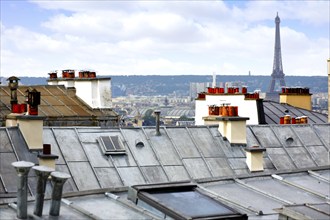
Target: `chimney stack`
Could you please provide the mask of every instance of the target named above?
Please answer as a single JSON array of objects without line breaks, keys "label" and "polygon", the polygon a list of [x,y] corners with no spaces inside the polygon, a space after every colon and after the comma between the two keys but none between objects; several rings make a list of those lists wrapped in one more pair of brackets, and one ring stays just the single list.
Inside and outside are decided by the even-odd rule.
[{"label": "chimney stack", "polygon": [[156,136],[160,136],[161,135],[160,130],[160,115],[161,111],[159,110],[155,110],[154,113],[156,117]]},{"label": "chimney stack", "polygon": [[43,144],[43,149],[42,153],[38,155],[39,161],[39,165],[50,167],[50,168],[55,169],[55,162],[57,158],[58,160],[58,156],[56,155],[51,154],[51,145],[49,144]]},{"label": "chimney stack", "polygon": [[311,98],[312,94],[310,93],[309,88],[304,88],[298,87],[292,88],[294,87],[283,87],[281,92],[280,95],[280,103],[288,104],[293,106],[308,110],[312,110],[312,105]]},{"label": "chimney stack", "polygon": [[253,147],[249,147],[245,148],[246,154],[246,163],[248,167],[251,172],[262,171],[264,170],[263,165],[263,152],[266,151],[266,148],[261,148],[258,146],[251,146]]},{"label": "chimney stack", "polygon": [[43,148],[43,121],[44,117],[40,116],[32,115],[19,115],[15,117],[17,122],[17,126],[18,126],[26,142],[29,149],[30,150],[42,150]]},{"label": "chimney stack", "polygon": [[12,165],[16,170],[18,176],[17,187],[18,187],[17,192],[17,218],[20,219],[26,219],[27,217],[27,202],[28,186],[27,188],[28,175],[30,168],[34,166],[34,163],[23,161],[19,161],[17,162],[13,162]]}]

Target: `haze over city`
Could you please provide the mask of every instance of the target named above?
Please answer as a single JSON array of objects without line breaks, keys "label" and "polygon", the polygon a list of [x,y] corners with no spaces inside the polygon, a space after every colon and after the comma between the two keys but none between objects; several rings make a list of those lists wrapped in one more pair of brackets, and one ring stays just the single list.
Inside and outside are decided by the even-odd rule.
[{"label": "haze over city", "polygon": [[285,75],[318,76],[326,76],[326,61],[329,57],[329,31],[330,5],[329,1],[174,1],[163,1],[6,1],[1,1],[1,55],[0,76],[7,77],[12,75],[25,76],[44,77],[49,71],[65,69],[84,69],[97,71],[98,75],[210,75],[214,72],[221,75],[247,75],[250,70],[252,75],[271,75],[274,52],[275,28],[274,19],[278,11],[280,20],[283,67]]}]

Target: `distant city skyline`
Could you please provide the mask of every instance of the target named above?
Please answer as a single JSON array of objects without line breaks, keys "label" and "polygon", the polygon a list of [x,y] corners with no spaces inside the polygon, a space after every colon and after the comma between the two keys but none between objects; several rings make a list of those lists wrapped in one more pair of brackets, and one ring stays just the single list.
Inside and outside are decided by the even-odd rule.
[{"label": "distant city skyline", "polygon": [[330,1],[17,1],[1,0],[1,31],[0,76],[7,77],[12,75],[42,77],[52,70],[70,69],[83,70],[94,70],[100,75],[210,75],[214,72],[218,75],[248,75],[250,70],[251,75],[272,75],[275,38],[275,19],[277,11],[281,21],[280,25],[283,68],[285,76],[327,76],[327,60],[330,56],[329,49]]}]

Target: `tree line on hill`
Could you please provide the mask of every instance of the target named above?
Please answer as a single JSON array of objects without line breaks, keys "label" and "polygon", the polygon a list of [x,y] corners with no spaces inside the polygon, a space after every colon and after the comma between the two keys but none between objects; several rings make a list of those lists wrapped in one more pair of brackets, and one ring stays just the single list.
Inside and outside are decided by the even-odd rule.
[{"label": "tree line on hill", "polygon": [[[167,95],[171,94],[184,95],[189,95],[190,83],[195,82],[207,82],[212,83],[212,75],[169,75],[165,76],[155,75],[141,75],[143,76],[134,75],[132,76],[110,76],[112,79],[112,89],[114,97],[123,96],[130,94],[141,95]],[[264,92],[266,92],[271,80],[271,76],[265,76],[233,75],[227,76],[221,75],[217,75],[217,86],[222,82],[240,82],[248,87],[249,91],[253,91],[259,89]],[[308,87],[312,93],[327,93],[327,76],[285,76],[286,86],[293,87],[297,86],[302,87]],[[20,83],[26,85],[43,85],[47,84],[47,77],[20,77]],[[7,84],[6,78],[2,77],[0,79],[3,86]]]}]

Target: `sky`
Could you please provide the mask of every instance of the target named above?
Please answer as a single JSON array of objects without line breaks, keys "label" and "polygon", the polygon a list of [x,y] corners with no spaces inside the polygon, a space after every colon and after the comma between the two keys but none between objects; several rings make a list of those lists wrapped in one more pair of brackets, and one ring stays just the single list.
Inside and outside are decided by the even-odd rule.
[{"label": "sky", "polygon": [[286,76],[327,76],[327,61],[330,57],[330,1],[324,1],[265,1],[213,1],[209,0],[191,1],[158,1],[154,0],[144,1],[112,1],[108,0],[80,1],[52,0],[46,1],[1,0],[1,14],[0,25],[1,29],[0,68],[0,77],[19,76],[47,77],[50,71],[67,69],[96,71],[98,75],[212,75],[215,71],[216,75],[247,75],[249,71],[253,75],[268,75],[272,74],[275,39],[275,19],[277,12],[281,20],[280,27],[283,69]]}]

